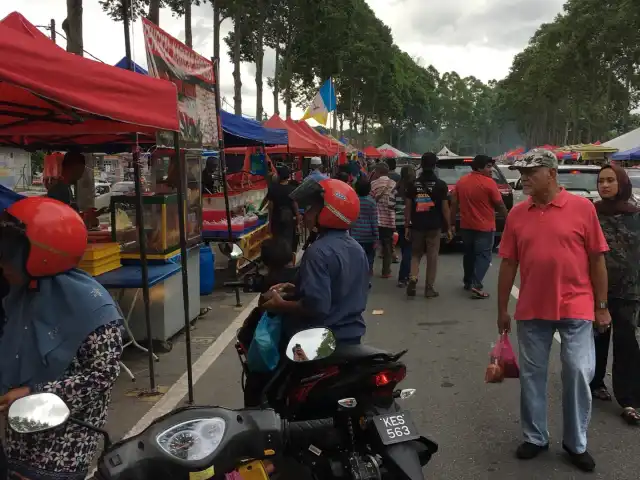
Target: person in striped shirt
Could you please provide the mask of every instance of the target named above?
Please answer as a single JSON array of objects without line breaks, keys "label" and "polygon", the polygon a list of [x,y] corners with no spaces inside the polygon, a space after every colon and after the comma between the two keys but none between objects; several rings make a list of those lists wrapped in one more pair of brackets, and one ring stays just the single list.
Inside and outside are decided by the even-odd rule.
[{"label": "person in striped shirt", "polygon": [[377,204],[378,215],[379,235],[383,255],[382,278],[391,278],[391,265],[393,258],[393,236],[396,227],[395,212],[395,197],[393,193],[397,183],[389,176],[389,166],[385,163],[378,163],[375,169],[379,176],[375,180],[371,182],[371,193]]},{"label": "person in striped shirt", "polygon": [[350,232],[352,237],[361,245],[365,252],[369,261],[370,273],[372,275],[375,256],[376,246],[379,239],[378,218],[378,214],[376,202],[370,195],[371,189],[371,185],[366,176],[362,176],[355,182],[355,190],[359,197],[360,201],[360,212],[357,220],[352,224]]}]

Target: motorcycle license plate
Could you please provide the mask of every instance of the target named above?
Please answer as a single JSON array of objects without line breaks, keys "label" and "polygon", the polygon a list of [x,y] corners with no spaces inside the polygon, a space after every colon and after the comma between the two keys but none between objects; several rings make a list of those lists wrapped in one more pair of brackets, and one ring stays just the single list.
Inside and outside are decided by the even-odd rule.
[{"label": "motorcycle license plate", "polygon": [[389,445],[417,439],[420,438],[417,429],[410,416],[409,412],[397,412],[399,413],[386,414],[373,417],[374,424],[384,445]]}]

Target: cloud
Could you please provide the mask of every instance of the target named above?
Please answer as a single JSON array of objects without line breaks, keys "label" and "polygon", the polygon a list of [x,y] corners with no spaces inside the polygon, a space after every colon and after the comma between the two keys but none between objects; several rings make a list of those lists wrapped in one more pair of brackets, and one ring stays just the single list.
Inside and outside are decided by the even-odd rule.
[{"label": "cloud", "polygon": [[[424,66],[432,65],[441,72],[455,70],[464,76],[473,75],[485,81],[506,76],[514,55],[523,48],[540,23],[550,21],[560,11],[564,0],[448,0],[436,2],[421,0],[366,0],[378,17],[391,28],[396,43]],[[113,22],[102,10],[97,1],[84,2],[84,48],[105,63],[114,64],[124,56],[124,44],[122,24]],[[192,21],[194,48],[209,59],[213,54],[213,13],[209,2],[192,8]],[[19,3],[20,12],[35,25],[47,25],[52,17],[59,26],[66,16],[65,2],[61,0],[30,0]],[[228,18],[221,25],[221,51],[220,68],[221,92],[227,103],[224,109],[233,110],[233,67],[223,38],[233,26]],[[243,113],[250,116],[255,114],[256,90],[254,79],[255,64],[241,64]],[[266,83],[267,77],[272,76],[275,68],[275,53],[267,48],[264,61],[264,105],[268,114],[273,112],[272,94]],[[162,9],[160,19],[161,28],[180,39],[184,39],[184,19],[175,17],[168,10]],[[144,66],[146,62],[141,22],[137,21],[133,26],[132,45],[134,61]],[[0,2],[0,18],[10,13],[18,3]],[[294,106],[293,117],[300,117],[304,111]],[[284,112],[284,104],[279,107]]]}]

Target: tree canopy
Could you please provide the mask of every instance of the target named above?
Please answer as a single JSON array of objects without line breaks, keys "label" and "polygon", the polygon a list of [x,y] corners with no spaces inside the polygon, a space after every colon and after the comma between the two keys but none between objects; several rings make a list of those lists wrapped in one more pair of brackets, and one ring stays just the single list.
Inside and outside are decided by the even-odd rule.
[{"label": "tree canopy", "polygon": [[[605,140],[640,125],[639,117],[632,113],[640,104],[640,13],[635,0],[568,0],[562,12],[550,23],[541,25],[522,52],[516,55],[507,78],[486,83],[474,77],[462,77],[455,72],[440,72],[407,54],[394,44],[390,29],[377,18],[365,0],[209,0],[221,18],[231,18],[235,26],[225,41],[234,66],[235,112],[242,114],[240,62],[255,63],[256,116],[262,120],[265,110],[278,111],[278,100],[285,102],[285,116],[291,116],[292,104],[305,108],[322,82],[331,77],[336,85],[338,130],[358,145],[390,142],[403,150],[422,151],[448,146],[460,154],[484,153],[495,154],[518,145],[567,144]],[[274,49],[276,56],[275,74],[265,81],[274,91],[274,108],[263,107],[263,62],[265,48]],[[182,15],[189,0],[132,0],[135,15],[150,15],[153,5],[169,6],[178,15]],[[120,0],[100,0],[103,7],[118,20]]]}]

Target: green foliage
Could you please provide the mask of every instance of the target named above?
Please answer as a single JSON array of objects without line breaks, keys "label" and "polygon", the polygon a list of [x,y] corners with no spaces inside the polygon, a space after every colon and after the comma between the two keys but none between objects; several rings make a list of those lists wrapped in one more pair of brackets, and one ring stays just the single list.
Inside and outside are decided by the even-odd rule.
[{"label": "green foliage", "polygon": [[[420,151],[440,149],[444,144],[459,154],[487,153],[495,155],[518,145],[565,144],[605,140],[637,126],[640,120],[633,112],[640,104],[640,11],[635,0],[567,0],[563,11],[553,22],[541,25],[525,49],[514,58],[509,75],[504,80],[485,83],[474,77],[463,78],[455,72],[440,72],[411,57],[395,45],[389,28],[378,18],[364,0],[215,0],[223,18],[233,18],[237,24],[225,40],[231,61],[256,63],[255,81],[258,93],[257,115],[262,117],[262,62],[265,48],[275,49],[277,56],[276,74],[266,80],[287,107],[285,115],[290,114],[292,104],[305,108],[322,82],[331,76],[336,86],[338,116],[341,129],[348,129],[350,139],[361,146],[389,142],[404,150]],[[151,2],[159,2],[180,16],[184,11],[184,0],[132,0],[134,15],[145,15]],[[121,0],[100,0],[101,5],[113,17],[119,20]],[[238,74],[236,79],[236,95],[239,101],[241,81]],[[239,39],[239,53],[235,48],[237,35]]]}]

